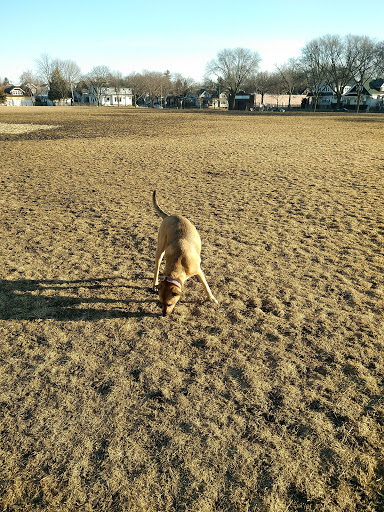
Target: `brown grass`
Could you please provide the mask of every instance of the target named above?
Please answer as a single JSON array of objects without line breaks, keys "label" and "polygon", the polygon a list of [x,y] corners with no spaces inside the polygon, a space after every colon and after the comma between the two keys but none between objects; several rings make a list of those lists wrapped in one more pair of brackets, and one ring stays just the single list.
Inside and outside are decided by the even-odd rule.
[{"label": "brown grass", "polygon": [[[207,113],[35,107],[1,109],[0,123],[54,125],[55,129],[0,134],[1,183],[0,338],[1,367],[0,378],[0,504],[6,512],[37,511],[142,512],[351,511],[377,512],[384,510],[383,399],[384,298],[383,115],[247,115]],[[155,187],[164,210],[185,214],[197,225],[203,242],[202,267],[219,306],[209,303],[198,280],[188,280],[184,297],[170,318],[162,318],[156,297],[150,290],[159,217],[152,211],[151,194]]]}]

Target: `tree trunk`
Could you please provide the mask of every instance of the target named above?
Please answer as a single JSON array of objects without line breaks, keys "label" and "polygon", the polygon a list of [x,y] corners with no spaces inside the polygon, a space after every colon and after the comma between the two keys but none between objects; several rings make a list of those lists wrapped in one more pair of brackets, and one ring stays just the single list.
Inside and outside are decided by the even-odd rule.
[{"label": "tree trunk", "polygon": [[361,100],[362,95],[361,92],[360,86],[357,86],[357,100],[356,113],[359,113],[360,106]]},{"label": "tree trunk", "polygon": [[312,111],[315,112],[316,112],[318,101],[318,94],[315,94],[313,97],[312,107]]},{"label": "tree trunk", "polygon": [[341,99],[342,95],[341,91],[338,90],[337,93],[337,109],[340,109],[341,107]]}]

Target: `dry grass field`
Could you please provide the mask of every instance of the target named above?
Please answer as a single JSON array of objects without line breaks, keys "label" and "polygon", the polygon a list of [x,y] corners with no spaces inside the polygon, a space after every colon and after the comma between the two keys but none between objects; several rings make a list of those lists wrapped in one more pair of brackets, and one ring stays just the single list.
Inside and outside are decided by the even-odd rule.
[{"label": "dry grass field", "polygon": [[[35,108],[1,108],[0,113],[1,218],[0,251],[0,508],[7,512],[44,511],[75,512],[281,512],[285,511],[374,512],[384,511],[384,206],[384,116],[360,114],[258,114],[181,112],[96,108]],[[202,267],[219,306],[209,303],[197,278],[187,281],[184,295],[171,317],[163,318],[156,296],[150,289],[159,222],[150,199],[156,187],[160,204],[167,212],[184,214],[197,226],[203,242]]]}]

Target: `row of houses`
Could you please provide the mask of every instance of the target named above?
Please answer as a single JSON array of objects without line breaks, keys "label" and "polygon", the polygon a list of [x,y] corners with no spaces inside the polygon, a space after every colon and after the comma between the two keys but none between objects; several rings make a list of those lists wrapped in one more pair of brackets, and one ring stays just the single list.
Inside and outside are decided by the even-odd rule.
[{"label": "row of houses", "polygon": [[[49,85],[34,86],[32,83],[20,86],[9,85],[3,89],[3,100],[0,104],[7,106],[52,106],[54,103],[50,100],[48,95],[49,89]],[[100,101],[100,105],[113,105],[132,106],[132,99],[133,97],[131,89],[121,89],[118,94],[111,88],[106,88],[101,96]],[[87,91],[87,94],[83,95],[75,91],[74,98],[75,103],[94,104],[98,104],[98,99],[94,91]],[[67,98],[61,103],[69,105],[73,104],[72,98]]]},{"label": "row of houses", "polygon": [[[368,81],[362,86],[355,84],[350,84],[345,87],[343,93],[341,100],[341,107],[350,110],[355,110],[360,97],[360,102],[359,109],[362,111],[384,111],[384,79],[380,78],[379,79]],[[317,105],[319,109],[334,110],[337,106],[337,98],[334,92],[329,86],[325,85],[321,87]]]},{"label": "row of houses", "polygon": [[[301,95],[261,94],[240,92],[236,97],[236,110],[261,110],[312,109],[314,105],[315,99],[311,92]],[[341,108],[351,111],[355,111],[360,98],[359,110],[368,112],[373,111],[384,112],[384,79],[379,79],[368,81],[362,86],[355,84],[350,84],[345,87],[341,100]],[[317,108],[321,110],[336,110],[338,106],[337,97],[333,90],[329,86],[325,85],[319,87],[320,91],[317,101]]]},{"label": "row of houses", "polygon": [[[136,106],[164,108],[205,108],[222,109],[228,108],[228,100],[225,93],[219,91],[211,93],[204,89],[184,96],[170,96],[158,97],[154,102],[148,97],[142,98],[136,103],[131,88],[122,88],[117,91],[112,88],[105,88],[99,96],[90,86],[87,90],[77,90],[74,94],[74,100],[70,99],[65,100],[63,104],[82,104],[108,106]],[[262,110],[311,109],[314,102],[313,94],[294,95],[249,93],[241,91],[236,95],[235,110]],[[384,111],[384,79],[377,79],[367,82],[358,92],[358,85],[351,84],[344,88],[342,98],[341,107],[350,110],[355,110],[360,92],[360,111]],[[3,89],[3,105],[14,106],[53,105],[52,101],[48,99],[49,85],[35,86],[29,83],[23,86],[15,86],[11,85]],[[323,110],[334,110],[337,106],[337,97],[329,86],[321,86],[316,108]]]},{"label": "row of houses", "polygon": [[[197,95],[189,94],[181,98],[180,96],[169,96],[159,97],[152,103],[149,97],[141,98],[135,103],[134,96],[130,88],[121,88],[117,91],[113,88],[104,88],[100,95],[91,86],[86,88],[78,89],[74,91],[74,98],[68,98],[61,103],[66,104],[77,104],[109,106],[133,106],[133,104],[145,107],[151,106],[158,107],[180,108],[187,107],[208,107],[212,105],[216,108],[228,108],[228,102],[224,93],[214,95],[210,95],[207,91],[201,90]],[[37,105],[52,106],[53,102],[49,99],[48,95],[49,89],[48,85],[36,86],[32,84],[28,84],[20,86],[10,85],[3,89],[4,94],[2,104],[8,106],[30,106]]]}]

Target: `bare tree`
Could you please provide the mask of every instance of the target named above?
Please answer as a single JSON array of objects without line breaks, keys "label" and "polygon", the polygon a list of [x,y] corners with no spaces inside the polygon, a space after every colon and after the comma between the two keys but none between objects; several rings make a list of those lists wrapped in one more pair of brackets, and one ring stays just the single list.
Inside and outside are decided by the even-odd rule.
[{"label": "bare tree", "polygon": [[111,73],[109,67],[104,65],[92,67],[92,69],[85,77],[89,87],[95,95],[97,100],[98,105],[100,107],[101,97],[105,92],[108,86],[110,81]]},{"label": "bare tree", "polygon": [[323,46],[325,61],[325,79],[327,84],[333,91],[336,95],[337,99],[337,108],[341,108],[341,99],[347,85],[353,80],[354,74],[354,70],[356,66],[357,52],[350,39],[344,39],[337,35],[328,35],[320,38],[320,42]]},{"label": "bare tree", "polygon": [[40,58],[36,60],[37,76],[43,83],[48,84],[51,79],[52,74],[54,70],[58,67],[58,63],[57,59],[52,59],[47,53],[43,53]]},{"label": "bare tree", "polygon": [[313,111],[316,111],[320,93],[325,83],[326,71],[326,60],[324,47],[319,38],[309,41],[301,51],[301,56],[298,63],[305,77],[308,89],[312,92],[313,97],[312,106]]},{"label": "bare tree", "polygon": [[155,71],[144,70],[142,74],[142,79],[143,81],[142,86],[145,90],[145,96],[149,97],[150,105],[153,106],[157,99],[167,95],[170,88],[170,82],[168,72],[164,73]]},{"label": "bare tree", "polygon": [[[71,91],[72,103],[74,102],[74,90],[77,83],[80,79],[81,74],[79,66],[72,60],[61,60],[56,58],[54,59],[46,53],[43,53],[40,58],[36,60],[37,76],[38,80],[48,84],[51,80],[53,72],[57,69],[59,70],[62,77],[65,81],[69,90]],[[25,78],[28,78],[27,73],[31,73],[26,71]]]},{"label": "bare tree", "polygon": [[[171,90],[172,84],[171,78],[171,74],[169,70],[166,70],[163,74],[161,86],[161,98],[167,98]],[[193,80],[189,78],[186,79],[187,82],[191,80]],[[161,99],[161,102],[163,102],[163,99]]]},{"label": "bare tree", "polygon": [[256,73],[260,62],[260,57],[258,53],[244,48],[236,48],[234,49],[224,49],[217,53],[217,57],[213,59],[207,64],[206,71],[207,77],[214,76],[225,88],[228,93],[228,99],[229,109],[235,109],[235,96],[245,84],[247,80],[252,74]]},{"label": "bare tree", "polygon": [[381,41],[377,43],[375,57],[374,56],[376,75],[379,76],[383,75],[384,71],[384,41]]},{"label": "bare tree", "polygon": [[28,70],[22,73],[19,78],[21,84],[26,85],[31,85],[29,84],[37,85],[39,84],[39,80],[33,72],[34,71]]},{"label": "bare tree", "polygon": [[286,84],[284,80],[279,72],[270,73],[269,91],[274,97],[275,95],[276,103],[276,108],[279,109],[279,100],[281,95],[286,94],[287,90],[286,88]]},{"label": "bare tree", "polygon": [[144,101],[146,96],[147,91],[144,78],[142,74],[133,72],[125,78],[127,84],[131,89],[133,94],[136,108],[138,105],[137,101],[141,100]]},{"label": "bare tree", "polygon": [[381,44],[367,36],[348,35],[347,38],[347,44],[355,49],[356,54],[351,71],[356,85],[357,101],[356,112],[359,113],[361,101],[364,85],[370,80],[377,77],[383,69],[378,66],[378,61],[377,57],[380,52]]},{"label": "bare tree", "polygon": [[[342,97],[345,92],[346,86],[352,82],[356,83],[357,99],[357,112],[359,109],[363,88],[368,79],[384,71],[384,42],[378,43],[366,36],[349,35],[345,37],[337,35],[327,35],[310,41],[301,51],[300,66],[305,74],[307,82],[313,93],[314,97],[313,107],[315,111],[320,92],[326,84],[336,95],[337,105],[340,109]],[[380,67],[380,54],[382,63]]]},{"label": "bare tree", "polygon": [[68,88],[71,92],[72,104],[74,104],[74,92],[76,85],[79,81],[81,76],[81,72],[80,68],[77,63],[72,60],[64,60],[58,62],[58,66],[65,81],[66,81]]},{"label": "bare tree", "polygon": [[191,91],[194,85],[194,80],[190,77],[185,78],[182,74],[176,72],[173,76],[172,86],[173,92],[177,99],[180,104],[179,106],[182,108],[185,106],[185,101],[186,97]]},{"label": "bare tree", "polygon": [[111,73],[110,80],[110,84],[116,94],[118,105],[119,107],[120,105],[121,96],[121,92],[124,86],[124,79],[122,73],[119,71],[114,71]]},{"label": "bare tree", "polygon": [[156,99],[162,94],[161,82],[162,78],[162,73],[155,71],[143,70],[143,76],[146,89],[146,94],[149,98],[150,102],[150,106],[153,107]]},{"label": "bare tree", "polygon": [[271,84],[271,73],[267,71],[262,71],[251,77],[249,81],[249,88],[253,89],[256,93],[261,95],[260,107],[262,107],[264,103],[264,95],[269,92]]},{"label": "bare tree", "polygon": [[284,85],[285,83],[286,92],[289,96],[288,110],[292,109],[291,108],[291,97],[294,93],[299,91],[302,87],[303,83],[303,74],[300,69],[297,59],[291,58],[284,64],[280,66],[276,66],[276,68],[281,77]]}]

